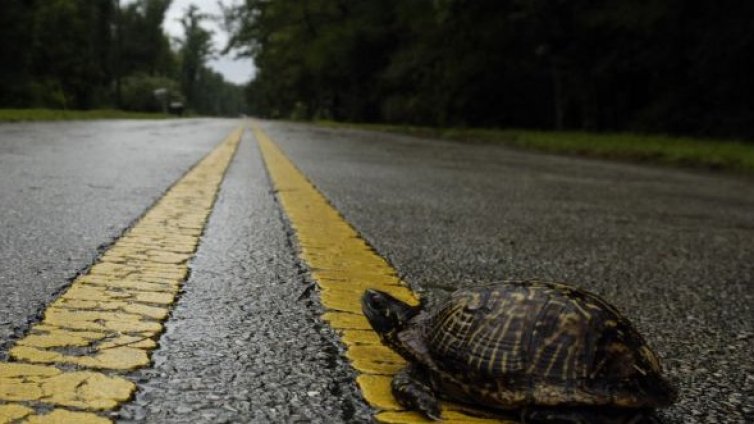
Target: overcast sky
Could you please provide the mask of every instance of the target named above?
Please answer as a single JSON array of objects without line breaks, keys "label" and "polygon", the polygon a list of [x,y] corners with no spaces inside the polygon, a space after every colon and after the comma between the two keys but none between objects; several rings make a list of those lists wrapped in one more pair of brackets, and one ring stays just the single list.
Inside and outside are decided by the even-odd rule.
[{"label": "overcast sky", "polygon": [[[183,37],[183,30],[179,20],[191,4],[195,4],[204,14],[220,15],[220,8],[217,0],[173,0],[167,14],[163,25],[166,32],[172,37]],[[253,62],[248,58],[240,59],[234,59],[232,53],[226,56],[219,56],[209,61],[207,65],[223,75],[226,80],[240,84],[246,83],[253,77],[254,71]],[[227,41],[227,34],[214,22],[207,20],[202,25],[207,29],[213,31],[213,41],[217,50],[221,50]],[[226,4],[234,3],[232,0],[222,0]]]}]

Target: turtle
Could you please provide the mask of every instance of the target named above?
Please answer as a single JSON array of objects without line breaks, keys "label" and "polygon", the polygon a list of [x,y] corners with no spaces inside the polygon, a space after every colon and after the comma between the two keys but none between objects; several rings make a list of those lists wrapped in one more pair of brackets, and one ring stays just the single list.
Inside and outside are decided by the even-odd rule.
[{"label": "turtle", "polygon": [[664,375],[658,357],[631,323],[613,306],[595,294],[566,284],[535,281],[505,281],[484,286],[456,290],[445,303],[429,309],[424,301],[414,307],[382,291],[367,288],[362,297],[363,313],[382,342],[405,359],[409,364],[392,378],[391,387],[395,399],[405,408],[418,411],[430,419],[441,419],[439,397],[480,412],[514,416],[524,422],[567,423],[630,423],[659,422],[653,412],[655,408],[670,406],[677,397],[677,390]]}]

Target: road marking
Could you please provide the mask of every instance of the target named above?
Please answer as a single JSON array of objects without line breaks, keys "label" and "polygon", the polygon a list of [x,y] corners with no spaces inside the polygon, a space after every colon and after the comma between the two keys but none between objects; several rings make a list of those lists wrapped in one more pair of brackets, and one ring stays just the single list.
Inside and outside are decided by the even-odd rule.
[{"label": "road marking", "polygon": [[[390,391],[391,376],[406,365],[403,359],[382,345],[361,312],[360,300],[365,288],[376,288],[412,304],[418,304],[416,297],[386,260],[379,256],[356,231],[256,124],[253,128],[279,200],[296,234],[301,259],[307,264],[320,289],[321,300],[327,311],[322,318],[339,332],[347,349],[347,356],[359,374],[357,382],[366,401],[379,411],[375,416],[377,421],[387,423],[413,423],[430,422],[415,412],[403,410],[395,401]],[[452,404],[443,404],[444,423],[499,423],[503,421],[473,417],[460,412]]]},{"label": "road marking", "polygon": [[[0,424],[21,421],[33,423],[52,422],[100,423],[111,421],[95,412],[112,410],[131,397],[136,388],[133,382],[123,377],[122,373],[150,365],[149,353],[156,347],[156,340],[179,290],[188,275],[188,262],[193,256],[223,179],[243,132],[243,128],[238,128],[184,176],[129,230],[110,247],[87,273],[75,279],[67,291],[48,307],[41,322],[33,326],[27,336],[19,340],[9,352],[14,362],[0,364]],[[51,412],[38,414],[34,408],[40,404],[52,405]]]}]

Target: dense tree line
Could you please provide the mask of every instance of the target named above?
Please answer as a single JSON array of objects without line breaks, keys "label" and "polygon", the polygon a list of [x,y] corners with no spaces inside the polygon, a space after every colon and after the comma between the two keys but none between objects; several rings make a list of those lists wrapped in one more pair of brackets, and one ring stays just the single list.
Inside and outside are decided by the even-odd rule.
[{"label": "dense tree line", "polygon": [[0,107],[38,107],[80,109],[116,107],[128,110],[159,111],[171,102],[182,102],[194,113],[219,115],[237,114],[245,109],[242,87],[231,84],[207,67],[207,60],[213,52],[210,33],[200,25],[207,17],[199,14],[193,7],[186,11],[183,19],[185,35],[173,43],[163,29],[163,21],[172,0],[137,0],[121,4],[119,0],[0,0],[0,102]]},{"label": "dense tree line", "polygon": [[383,121],[426,125],[512,127],[662,132],[754,138],[754,9],[754,2],[747,0],[696,1],[680,0],[265,0],[246,0],[244,4],[226,12],[233,44],[255,59],[258,76],[248,88],[248,100],[255,113],[276,117],[320,117],[356,121]]}]

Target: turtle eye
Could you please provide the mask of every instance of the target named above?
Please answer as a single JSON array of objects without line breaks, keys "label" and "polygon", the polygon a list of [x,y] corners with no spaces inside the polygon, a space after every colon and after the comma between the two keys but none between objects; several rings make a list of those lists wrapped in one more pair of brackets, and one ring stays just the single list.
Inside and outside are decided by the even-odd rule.
[{"label": "turtle eye", "polygon": [[367,290],[362,297],[362,309],[364,314],[374,329],[379,333],[388,331],[395,326],[394,320],[392,319],[389,305],[385,296],[380,292],[373,290]]},{"label": "turtle eye", "polygon": [[370,289],[366,290],[362,298],[362,309],[365,315],[372,326],[377,332],[386,332],[403,326],[406,320],[411,314],[409,313],[412,308],[408,305],[383,292]]},{"label": "turtle eye", "polygon": [[389,308],[386,299],[382,292],[370,289],[369,289],[365,291],[363,298],[363,303],[367,304],[371,308],[377,311],[385,311]]}]

